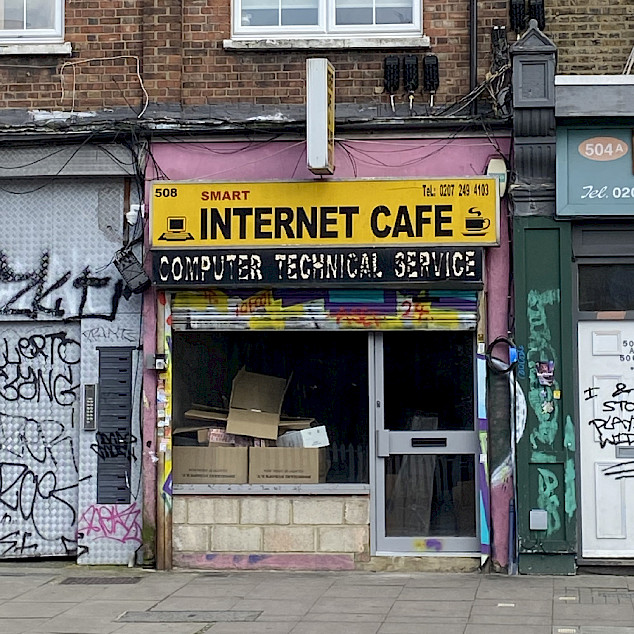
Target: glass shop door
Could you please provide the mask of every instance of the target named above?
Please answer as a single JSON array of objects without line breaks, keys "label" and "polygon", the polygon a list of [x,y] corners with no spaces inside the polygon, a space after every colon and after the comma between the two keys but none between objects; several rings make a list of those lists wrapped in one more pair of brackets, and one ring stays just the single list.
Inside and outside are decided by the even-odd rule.
[{"label": "glass shop door", "polygon": [[374,474],[375,506],[374,521],[376,554],[420,555],[425,554],[479,553],[477,460],[479,448],[476,426],[475,381],[475,334],[470,331],[437,331],[397,332],[372,333],[369,347],[373,374],[371,402],[376,438],[376,456]]}]

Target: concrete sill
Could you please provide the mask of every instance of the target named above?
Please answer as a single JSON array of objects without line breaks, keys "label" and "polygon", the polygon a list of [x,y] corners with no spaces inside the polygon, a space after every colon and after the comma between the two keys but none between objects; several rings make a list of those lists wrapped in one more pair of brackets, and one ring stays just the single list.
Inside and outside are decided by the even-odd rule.
[{"label": "concrete sill", "polygon": [[338,38],[273,38],[251,39],[228,39],[223,41],[223,47],[227,50],[270,50],[274,49],[299,50],[329,50],[352,49],[393,49],[426,48],[430,47],[430,38],[427,36],[416,37],[364,38],[360,37]]},{"label": "concrete sill", "polygon": [[0,43],[0,55],[66,55],[70,56],[72,53],[72,47],[70,42],[56,44],[50,43],[34,44],[36,43],[18,43],[4,44]]},{"label": "concrete sill", "polygon": [[322,483],[318,484],[271,484],[267,485],[261,484],[224,484],[173,484],[173,495],[219,495],[226,494],[265,495],[277,494],[282,495],[295,495],[299,494],[308,495],[368,495],[370,491],[369,484],[347,484]]}]

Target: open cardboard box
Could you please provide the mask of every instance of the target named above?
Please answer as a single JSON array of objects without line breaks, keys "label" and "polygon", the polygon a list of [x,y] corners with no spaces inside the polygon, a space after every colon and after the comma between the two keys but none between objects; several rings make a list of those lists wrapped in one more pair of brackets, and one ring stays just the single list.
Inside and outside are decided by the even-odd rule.
[{"label": "open cardboard box", "polygon": [[242,368],[233,379],[229,410],[227,418],[227,433],[251,436],[256,438],[277,439],[282,404],[288,383],[287,379],[249,372]]}]

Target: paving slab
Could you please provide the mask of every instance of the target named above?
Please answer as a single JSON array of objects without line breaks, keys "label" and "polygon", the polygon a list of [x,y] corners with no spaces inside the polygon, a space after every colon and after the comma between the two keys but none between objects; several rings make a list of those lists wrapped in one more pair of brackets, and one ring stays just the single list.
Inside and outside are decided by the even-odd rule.
[{"label": "paving slab", "polygon": [[634,627],[634,605],[630,604],[584,604],[564,605],[554,604],[553,609],[553,624],[557,625],[565,621],[569,623],[592,625],[596,624],[601,625],[616,625],[621,624],[626,621]]},{"label": "paving slab", "polygon": [[428,573],[420,573],[419,575],[411,575],[405,585],[409,587],[453,588],[477,587],[481,582],[483,575],[479,573],[464,573],[458,574],[452,573],[448,574]]},{"label": "paving slab", "polygon": [[210,610],[215,611],[232,609],[240,599],[236,597],[222,597],[218,598],[208,597],[174,597],[172,596],[160,601],[151,608],[151,611],[173,611],[184,610],[199,611]]},{"label": "paving slab", "polygon": [[3,634],[20,634],[23,632],[29,632],[29,634],[35,630],[33,629],[38,629],[48,627],[48,619],[44,618],[38,619],[3,619],[0,623],[0,631]]},{"label": "paving slab", "polygon": [[[70,616],[63,614],[48,620],[44,623],[38,625],[38,629],[46,628],[43,631],[53,634],[111,634],[120,628],[122,624],[101,618],[96,618],[88,614],[83,616]],[[22,631],[31,632],[34,630],[21,630]]]},{"label": "paving slab", "polygon": [[54,617],[71,609],[81,604],[78,603],[68,603],[46,602],[40,600],[28,603],[12,601],[4,603],[0,606],[0,633],[2,630],[2,624],[5,619],[17,619],[47,618]]},{"label": "paving slab", "polygon": [[314,603],[313,601],[304,602],[297,600],[289,601],[285,599],[251,599],[247,598],[238,601],[232,608],[234,610],[257,611],[267,615],[304,615],[310,610]]},{"label": "paving slab", "polygon": [[511,628],[507,625],[495,625],[469,624],[465,629],[464,634],[509,634],[513,633],[522,634],[552,634],[550,626],[541,626],[520,624],[522,625],[515,624],[516,627]]},{"label": "paving slab", "polygon": [[323,592],[321,596],[325,598],[333,597],[338,598],[395,598],[400,596],[404,587],[403,585],[358,585],[346,584],[344,585],[336,584],[331,586]]},{"label": "paving slab", "polygon": [[[302,622],[297,625],[291,630],[292,634],[333,634],[333,629],[332,624],[324,623],[310,623]],[[345,630],[345,634],[376,634],[380,626],[380,623],[346,623]]]},{"label": "paving slab", "polygon": [[386,598],[374,597],[366,598],[362,597],[344,598],[324,597],[317,600],[312,607],[310,612],[352,613],[371,614],[387,614],[393,605],[394,599],[388,597]]},{"label": "paving slab", "polygon": [[366,622],[373,623],[382,621],[383,619],[382,615],[373,613],[353,613],[321,612],[309,612],[301,618],[302,622],[325,622],[346,624],[358,622]]},{"label": "paving slab", "polygon": [[476,599],[473,604],[471,615],[481,614],[522,616],[527,615],[546,615],[550,620],[553,610],[553,604],[552,599],[539,601],[522,599],[512,600],[502,600]]},{"label": "paving slab", "polygon": [[409,617],[413,616],[422,617],[437,617],[468,618],[471,611],[471,603],[463,601],[408,601],[396,600],[389,613],[389,618],[393,618],[399,616]]},{"label": "paving slab", "polygon": [[209,634],[259,634],[263,633],[278,634],[289,634],[297,624],[296,622],[258,622],[248,623],[248,630],[243,623],[216,623],[208,630]]},{"label": "paving slab", "polygon": [[405,587],[398,596],[398,600],[415,600],[438,601],[474,601],[478,585],[473,587],[437,588]]},{"label": "paving slab", "polygon": [[377,634],[464,634],[465,624],[451,624],[447,623],[440,625],[436,623],[430,623],[419,622],[415,623],[383,623],[379,629]]}]

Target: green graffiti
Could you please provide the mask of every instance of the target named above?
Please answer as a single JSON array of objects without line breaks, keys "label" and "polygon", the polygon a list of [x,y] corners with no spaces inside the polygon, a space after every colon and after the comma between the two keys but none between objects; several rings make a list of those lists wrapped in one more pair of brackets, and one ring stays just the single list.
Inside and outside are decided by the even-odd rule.
[{"label": "green graffiti", "polygon": [[[527,349],[527,357],[529,372],[529,381],[528,400],[538,420],[538,425],[530,434],[529,438],[532,448],[537,450],[538,442],[552,448],[558,429],[559,401],[553,398],[553,390],[559,390],[559,384],[555,379],[551,386],[540,385],[537,373],[537,362],[554,360],[555,372],[559,370],[557,359],[546,314],[546,307],[560,302],[560,293],[558,289],[553,289],[548,291],[540,292],[533,290],[528,293],[527,304],[527,315],[529,327],[529,337]],[[543,407],[546,402],[549,406]]]},{"label": "green graffiti", "polygon": [[575,431],[573,422],[571,416],[567,414],[565,423],[564,434],[564,446],[570,451],[575,451],[576,442],[575,439]]},{"label": "green graffiti", "polygon": [[539,489],[537,502],[538,508],[546,510],[548,516],[548,520],[546,534],[549,536],[560,529],[561,525],[559,510],[560,503],[557,494],[557,489],[559,485],[559,480],[551,470],[543,468],[538,468],[539,478],[538,485]]},{"label": "green graffiti", "polygon": [[530,458],[531,462],[536,463],[552,463],[556,462],[556,456],[537,451],[533,451]]},{"label": "green graffiti", "polygon": [[569,519],[572,519],[577,507],[576,502],[575,475],[575,467],[573,458],[566,459],[565,470],[565,511]]}]

